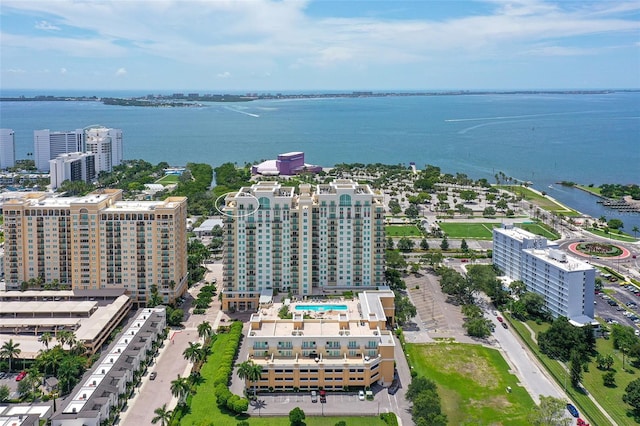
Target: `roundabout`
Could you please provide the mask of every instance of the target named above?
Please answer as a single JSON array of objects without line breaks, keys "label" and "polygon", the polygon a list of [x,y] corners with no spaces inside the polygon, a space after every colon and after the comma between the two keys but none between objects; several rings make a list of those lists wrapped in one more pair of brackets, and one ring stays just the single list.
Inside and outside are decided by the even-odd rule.
[{"label": "roundabout", "polygon": [[583,257],[595,257],[613,260],[624,259],[630,256],[630,251],[623,247],[609,243],[595,242],[577,242],[569,245],[569,250],[573,253]]}]

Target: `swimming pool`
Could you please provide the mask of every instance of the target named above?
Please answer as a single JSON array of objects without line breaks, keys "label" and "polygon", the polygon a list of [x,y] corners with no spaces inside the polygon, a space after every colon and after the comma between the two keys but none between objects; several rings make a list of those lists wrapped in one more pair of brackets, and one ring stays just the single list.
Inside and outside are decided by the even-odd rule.
[{"label": "swimming pool", "polygon": [[339,311],[345,311],[348,309],[347,305],[335,304],[314,304],[312,305],[296,305],[295,310],[298,311],[332,311],[330,310]]}]

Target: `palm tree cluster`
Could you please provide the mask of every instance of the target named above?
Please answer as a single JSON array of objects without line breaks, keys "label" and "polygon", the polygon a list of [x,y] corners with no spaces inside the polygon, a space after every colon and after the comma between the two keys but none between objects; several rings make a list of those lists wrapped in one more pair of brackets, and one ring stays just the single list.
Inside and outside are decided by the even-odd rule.
[{"label": "palm tree cluster", "polygon": [[256,364],[252,360],[241,363],[238,367],[238,376],[241,380],[245,380],[253,383],[253,393],[255,397],[256,391],[255,387],[257,381],[261,378],[262,372],[262,365]]}]

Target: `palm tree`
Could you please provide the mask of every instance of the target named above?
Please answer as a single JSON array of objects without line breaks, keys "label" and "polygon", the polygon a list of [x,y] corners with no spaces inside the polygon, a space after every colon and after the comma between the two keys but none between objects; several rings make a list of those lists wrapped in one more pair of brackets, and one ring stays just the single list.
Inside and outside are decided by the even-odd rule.
[{"label": "palm tree", "polygon": [[183,354],[184,358],[191,362],[195,364],[202,359],[203,355],[202,348],[200,343],[196,343],[190,342],[189,347],[184,350]]},{"label": "palm tree", "polygon": [[12,339],[9,339],[9,341],[5,342],[2,346],[0,350],[0,358],[5,358],[9,360],[9,371],[12,371],[12,363],[13,359],[20,355],[22,349],[19,349],[20,343],[14,343]]},{"label": "palm tree", "polygon": [[199,337],[204,339],[205,343],[206,342],[210,339],[213,334],[213,330],[211,325],[208,321],[204,321],[198,325],[197,329]]},{"label": "palm tree", "polygon": [[52,340],[53,337],[52,336],[50,332],[44,332],[40,337],[39,339],[45,346],[48,351],[49,348],[49,344]]},{"label": "palm tree", "polygon": [[633,234],[634,232],[634,237],[638,238],[637,237],[638,232],[640,232],[640,228],[638,226],[634,226],[632,229]]},{"label": "palm tree", "polygon": [[190,383],[188,378],[178,376],[177,379],[172,381],[171,384],[170,389],[173,396],[179,399],[179,404],[183,404],[186,402],[186,398],[189,393],[191,389]]},{"label": "palm tree", "polygon": [[167,426],[171,420],[172,414],[172,410],[167,410],[166,404],[163,404],[163,406],[155,409],[153,413],[157,415],[150,421],[154,424],[160,422],[161,426]]},{"label": "palm tree", "polygon": [[57,339],[60,345],[63,347],[67,344],[71,347],[75,341],[75,337],[73,332],[68,330],[62,330],[57,333]]},{"label": "palm tree", "polygon": [[256,392],[255,389],[256,382],[261,378],[262,370],[262,366],[251,361],[247,361],[240,364],[238,368],[238,377],[242,380],[246,380],[249,382],[253,382],[254,388],[254,396]]}]

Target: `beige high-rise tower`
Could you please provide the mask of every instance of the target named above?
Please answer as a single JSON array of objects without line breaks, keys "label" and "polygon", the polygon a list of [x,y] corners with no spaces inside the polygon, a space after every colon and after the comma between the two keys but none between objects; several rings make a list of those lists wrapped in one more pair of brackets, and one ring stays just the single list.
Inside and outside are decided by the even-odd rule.
[{"label": "beige high-rise tower", "polygon": [[143,305],[150,295],[152,286],[156,285],[163,300],[168,303],[183,294],[187,287],[186,227],[187,201],[186,197],[170,197],[163,201],[122,201],[122,190],[105,189],[96,191],[84,197],[53,197],[44,193],[30,193],[21,198],[9,200],[3,205],[5,233],[5,280],[9,289],[18,289],[24,281],[35,279],[47,284],[56,280],[63,284],[69,284],[74,289],[125,288],[135,301]]}]

